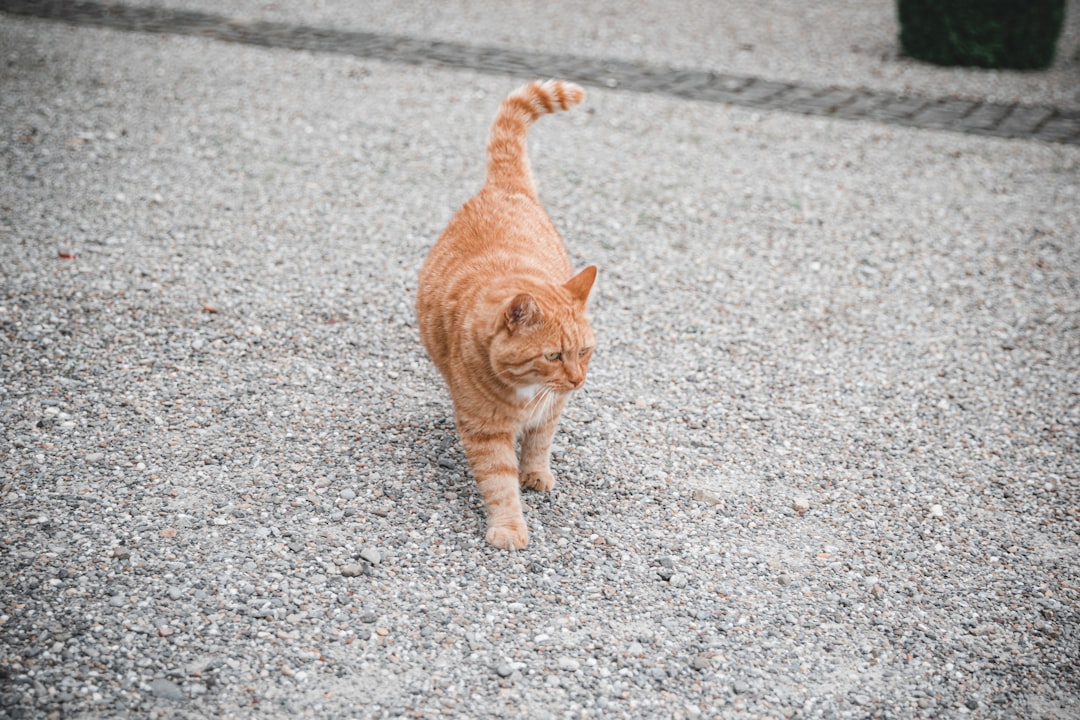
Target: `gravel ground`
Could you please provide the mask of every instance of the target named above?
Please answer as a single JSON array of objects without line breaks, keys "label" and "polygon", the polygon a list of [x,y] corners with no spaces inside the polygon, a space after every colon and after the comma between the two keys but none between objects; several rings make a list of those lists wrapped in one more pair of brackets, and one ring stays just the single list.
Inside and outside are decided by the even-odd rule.
[{"label": "gravel ground", "polygon": [[551,495],[527,494],[531,547],[512,555],[485,546],[483,509],[453,430],[449,399],[420,347],[412,312],[416,272],[441,227],[482,181],[484,140],[498,100],[521,80],[7,18],[0,22],[0,378],[0,564],[0,706],[9,717],[683,717],[1075,718],[1080,704],[1080,461],[1080,149],[773,113],[595,90],[582,108],[537,124],[531,148],[540,191],[576,262],[601,266],[593,319],[600,340],[589,383],[564,416],[554,466],[562,481]]},{"label": "gravel ground", "polygon": [[810,3],[787,0],[635,0],[592,0],[587,3],[545,0],[517,0],[505,4],[471,0],[405,3],[394,0],[309,0],[303,3],[283,3],[276,0],[231,0],[226,6],[219,0],[143,0],[140,5],[190,9],[246,19],[262,19],[539,51],[628,60],[754,76],[784,82],[880,90],[921,95],[942,95],[997,102],[1039,104],[1080,110],[1080,0],[1067,0],[1066,20],[1053,67],[1047,72],[997,72],[937,67],[909,60],[900,54],[895,0],[819,0]]}]

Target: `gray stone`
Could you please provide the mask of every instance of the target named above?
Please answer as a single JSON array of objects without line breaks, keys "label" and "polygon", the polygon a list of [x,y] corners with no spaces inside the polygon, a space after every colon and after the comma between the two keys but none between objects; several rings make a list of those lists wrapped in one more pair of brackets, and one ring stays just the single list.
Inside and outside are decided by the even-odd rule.
[{"label": "gray stone", "polygon": [[699,653],[691,658],[690,665],[692,669],[699,671],[708,669],[711,665],[711,657],[704,653]]},{"label": "gray stone", "polygon": [[724,499],[707,490],[700,488],[696,488],[693,493],[693,499],[698,502],[713,506],[724,506],[725,502]]},{"label": "gray stone", "polygon": [[179,685],[168,679],[162,678],[158,678],[153,680],[150,684],[151,693],[156,697],[167,700],[176,701],[184,700],[184,694]]},{"label": "gray stone", "polygon": [[577,671],[580,667],[580,662],[573,658],[564,656],[559,658],[557,662],[559,669],[571,672]]},{"label": "gray stone", "polygon": [[345,577],[355,577],[365,574],[362,565],[356,564],[348,564],[340,567],[340,574]]}]

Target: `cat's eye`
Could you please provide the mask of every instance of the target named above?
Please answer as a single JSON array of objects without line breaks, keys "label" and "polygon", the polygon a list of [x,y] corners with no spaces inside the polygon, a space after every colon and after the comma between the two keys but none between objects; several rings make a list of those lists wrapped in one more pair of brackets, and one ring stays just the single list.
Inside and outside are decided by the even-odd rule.
[{"label": "cat's eye", "polygon": [[546,360],[554,362],[555,361],[561,360],[562,356],[562,352],[553,352],[551,353],[546,353],[545,356]]},{"label": "cat's eye", "polygon": [[589,354],[592,350],[592,349],[593,348],[589,347],[588,348],[584,348],[580,350],[579,355],[579,357],[584,357]]}]

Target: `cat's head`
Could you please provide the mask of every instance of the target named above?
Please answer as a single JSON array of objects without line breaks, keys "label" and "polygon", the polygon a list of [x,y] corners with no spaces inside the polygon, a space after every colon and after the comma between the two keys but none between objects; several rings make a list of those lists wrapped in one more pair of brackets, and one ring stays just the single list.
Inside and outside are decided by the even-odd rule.
[{"label": "cat's head", "polygon": [[596,266],[589,266],[563,285],[539,287],[518,294],[504,304],[497,319],[498,329],[490,346],[491,364],[498,378],[516,388],[545,387],[557,392],[570,392],[583,386],[595,343],[595,336],[586,314],[586,306],[597,272]]}]

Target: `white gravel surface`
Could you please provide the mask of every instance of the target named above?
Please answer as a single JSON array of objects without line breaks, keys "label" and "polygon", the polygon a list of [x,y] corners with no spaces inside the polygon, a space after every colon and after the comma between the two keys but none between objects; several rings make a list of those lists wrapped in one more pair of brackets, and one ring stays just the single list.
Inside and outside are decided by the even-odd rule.
[{"label": "white gravel surface", "polygon": [[594,89],[576,112],[536,125],[531,152],[541,194],[577,262],[601,266],[593,317],[600,341],[587,388],[574,399],[557,438],[555,493],[527,495],[531,547],[511,555],[483,543],[483,509],[453,430],[449,401],[419,345],[412,308],[417,270],[440,229],[482,180],[484,138],[499,99],[522,79],[2,18],[0,22],[0,633],[0,709],[10,717],[457,717],[603,718],[708,717],[1076,717],[1080,647],[1080,461],[1080,149],[813,118]]},{"label": "white gravel surface", "polygon": [[1010,103],[1014,102],[1080,109],[1080,0],[1067,0],[1066,21],[1054,65],[1047,72],[996,72],[977,69],[939,68],[903,57],[899,47],[895,0],[722,0],[645,0],[629,3],[619,0],[595,0],[585,3],[545,0],[519,0],[501,3],[470,0],[406,3],[393,0],[311,0],[300,4],[268,0],[150,0],[144,5],[197,10],[239,18],[279,21],[528,50],[628,60],[754,76],[779,81],[829,87],[859,88]]}]

